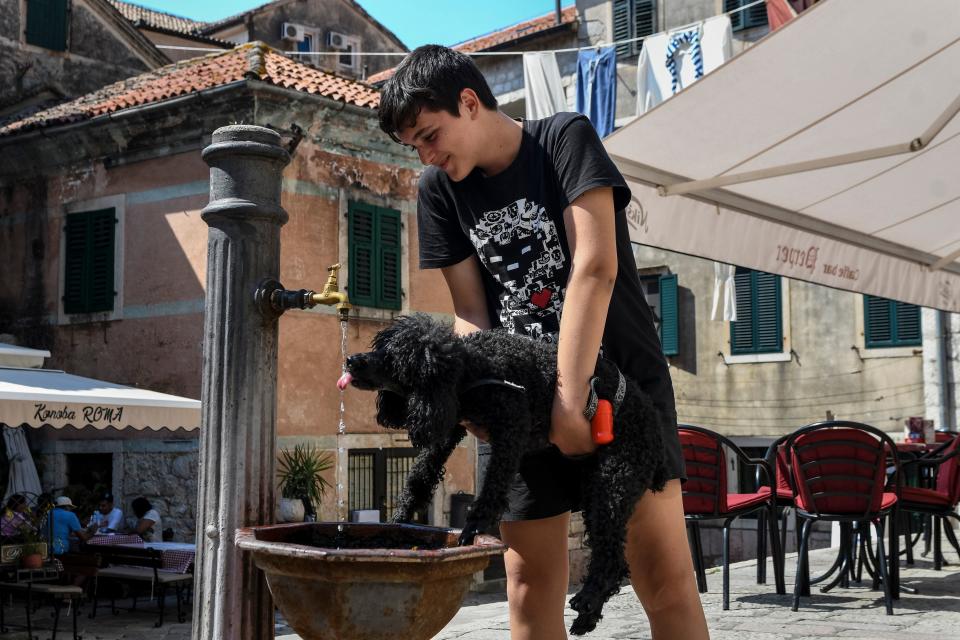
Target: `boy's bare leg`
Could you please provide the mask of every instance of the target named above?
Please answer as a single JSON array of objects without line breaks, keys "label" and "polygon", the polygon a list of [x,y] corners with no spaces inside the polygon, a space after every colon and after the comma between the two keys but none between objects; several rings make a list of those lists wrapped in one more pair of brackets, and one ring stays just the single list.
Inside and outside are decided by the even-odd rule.
[{"label": "boy's bare leg", "polygon": [[563,640],[567,638],[563,615],[567,594],[569,570],[567,544],[570,512],[549,518],[526,521],[500,522],[501,537],[509,548],[505,555],[511,640]]},{"label": "boy's bare leg", "polygon": [[633,587],[649,619],[654,640],[668,640],[679,638],[686,640],[707,640],[709,635],[698,591],[684,521],[680,480],[670,480],[662,493],[647,492],[637,504],[628,525],[626,554]]}]

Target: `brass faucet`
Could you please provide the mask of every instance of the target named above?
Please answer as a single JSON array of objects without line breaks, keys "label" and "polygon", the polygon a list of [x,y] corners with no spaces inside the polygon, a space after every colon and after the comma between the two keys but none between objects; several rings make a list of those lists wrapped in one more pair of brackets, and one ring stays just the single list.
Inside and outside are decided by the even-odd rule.
[{"label": "brass faucet", "polygon": [[347,321],[352,306],[348,299],[347,293],[339,290],[338,283],[338,273],[341,266],[339,263],[328,267],[328,278],[321,293],[306,289],[294,290],[286,290],[278,280],[267,278],[261,282],[254,294],[254,302],[263,317],[268,320],[274,320],[286,310],[296,308],[302,309],[311,308],[319,304],[335,306],[340,320]]},{"label": "brass faucet", "polygon": [[336,309],[341,320],[346,320],[352,307],[350,303],[346,292],[340,291],[338,285],[338,275],[341,265],[338,263],[328,267],[328,278],[321,293],[310,292],[308,299],[309,306],[313,306],[318,304],[329,305],[336,305]]}]

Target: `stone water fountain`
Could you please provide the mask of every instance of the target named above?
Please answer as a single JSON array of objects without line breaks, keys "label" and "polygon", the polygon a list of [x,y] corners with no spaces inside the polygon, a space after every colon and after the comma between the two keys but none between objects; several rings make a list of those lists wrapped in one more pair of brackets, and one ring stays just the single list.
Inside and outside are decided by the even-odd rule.
[{"label": "stone water fountain", "polygon": [[[280,203],[282,171],[290,159],[276,132],[258,126],[236,125],[217,129],[202,156],[210,166],[210,202],[201,214],[209,227],[207,286],[205,304],[198,536],[193,639],[202,640],[273,638],[274,600],[294,630],[306,640],[426,640],[442,629],[458,610],[474,573],[485,568],[490,556],[504,551],[497,539],[480,535],[472,546],[459,547],[457,530],[409,525],[334,523],[273,524],[275,495],[277,341],[278,317],[287,309],[323,304],[336,305],[341,321],[346,323],[350,308],[346,295],[339,290],[335,264],[321,293],[285,290],[279,282],[280,228],[288,219]],[[343,518],[341,489],[338,485],[338,514]],[[338,441],[338,463],[344,452]]]}]

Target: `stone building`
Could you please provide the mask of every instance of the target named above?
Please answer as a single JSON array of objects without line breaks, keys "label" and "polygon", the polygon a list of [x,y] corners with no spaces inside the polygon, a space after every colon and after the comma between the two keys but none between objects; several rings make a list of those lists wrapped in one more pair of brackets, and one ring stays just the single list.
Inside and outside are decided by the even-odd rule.
[{"label": "stone building", "polygon": [[[377,92],[367,85],[300,64],[261,43],[248,43],[235,49],[169,65],[0,127],[0,241],[8,268],[0,286],[0,331],[53,354],[49,365],[83,375],[193,398],[200,396],[207,229],[198,212],[208,203],[208,168],[199,155],[215,128],[237,122],[265,125],[281,132],[293,158],[284,173],[282,201],[291,218],[283,229],[280,279],[287,288],[322,289],[329,264],[342,263],[340,278],[355,305],[346,329],[348,352],[366,350],[374,333],[399,313],[417,310],[449,315],[450,305],[439,273],[416,270],[415,190],[420,166],[415,156],[380,132],[376,119]],[[333,309],[286,313],[280,321],[278,428],[280,448],[306,442],[329,451],[345,448],[341,477],[328,480],[341,485],[347,507],[380,509],[389,516],[388,490],[402,482],[412,452],[402,433],[384,431],[373,423],[373,395],[349,389],[344,397],[346,434],[337,439],[341,397],[335,385],[341,368],[340,327]],[[166,433],[154,438],[81,429],[73,436],[43,443],[43,455],[63,456],[80,452],[112,455],[115,488],[160,500],[173,512],[184,506],[195,480],[182,477],[188,467],[195,475],[197,440]],[[456,451],[446,482],[426,519],[437,524],[447,522],[451,493],[473,493],[474,445],[467,443]],[[102,222],[107,229],[105,240],[86,250],[106,260],[77,280],[68,267],[79,255],[66,238],[73,225],[96,227]],[[333,492],[319,505],[322,519],[339,516]],[[64,458],[45,461],[51,483],[64,474]],[[373,224],[381,241],[373,254],[363,253]],[[83,288],[84,277],[101,283],[101,297]],[[190,505],[178,530],[189,531]]]},{"label": "stone building", "polygon": [[[298,56],[299,61],[348,77],[362,79],[393,65],[399,60],[384,56],[361,57],[353,54],[369,51],[382,52],[390,51],[405,52],[407,47],[390,30],[375,19],[353,0],[275,0],[241,13],[210,22],[195,21],[118,0],[109,1],[155,45],[191,48],[228,48],[233,45],[257,41]],[[197,51],[162,48],[172,61],[197,56]]]}]

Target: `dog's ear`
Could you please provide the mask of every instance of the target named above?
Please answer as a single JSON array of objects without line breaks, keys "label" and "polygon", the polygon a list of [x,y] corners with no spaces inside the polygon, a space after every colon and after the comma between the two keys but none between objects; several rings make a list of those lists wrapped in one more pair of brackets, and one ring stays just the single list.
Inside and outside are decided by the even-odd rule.
[{"label": "dog's ear", "polygon": [[459,421],[459,400],[454,390],[443,386],[439,385],[432,390],[412,394],[408,400],[407,409],[407,428],[411,443],[416,447],[421,448],[428,446],[444,437],[452,429],[456,427]]},{"label": "dog's ear", "polygon": [[376,421],[380,425],[388,428],[399,429],[403,429],[407,427],[408,405],[407,398],[390,391],[382,390],[377,393],[376,403],[377,409]]}]

